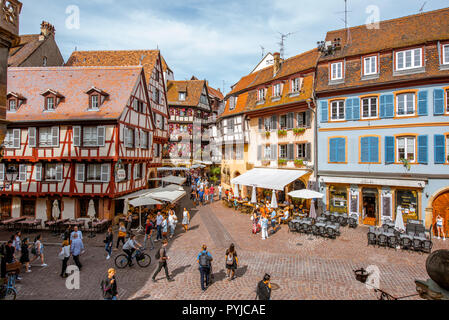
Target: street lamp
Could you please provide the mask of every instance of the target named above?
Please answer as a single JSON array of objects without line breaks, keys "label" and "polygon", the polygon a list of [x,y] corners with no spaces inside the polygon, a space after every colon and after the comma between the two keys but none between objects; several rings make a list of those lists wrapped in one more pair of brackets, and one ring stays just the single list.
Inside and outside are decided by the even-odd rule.
[{"label": "street lamp", "polygon": [[17,169],[15,165],[8,165],[10,166],[6,167],[5,174],[5,182],[6,182],[4,186],[5,189],[9,189],[10,186],[16,181],[17,181],[18,175],[19,174]]}]

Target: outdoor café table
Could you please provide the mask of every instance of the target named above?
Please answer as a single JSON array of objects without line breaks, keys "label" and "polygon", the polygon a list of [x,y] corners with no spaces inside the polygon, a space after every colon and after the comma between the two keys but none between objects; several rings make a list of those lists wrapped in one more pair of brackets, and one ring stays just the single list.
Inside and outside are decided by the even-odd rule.
[{"label": "outdoor caf\u00e9 table", "polygon": [[26,219],[26,217],[16,217],[18,218],[13,218],[3,221],[3,224],[10,230],[15,227],[14,226],[15,224]]},{"label": "outdoor caf\u00e9 table", "polygon": [[20,230],[22,231],[25,230],[29,232],[29,230],[32,228],[30,227],[36,223],[36,221],[34,220],[23,220],[16,223],[20,226]]}]

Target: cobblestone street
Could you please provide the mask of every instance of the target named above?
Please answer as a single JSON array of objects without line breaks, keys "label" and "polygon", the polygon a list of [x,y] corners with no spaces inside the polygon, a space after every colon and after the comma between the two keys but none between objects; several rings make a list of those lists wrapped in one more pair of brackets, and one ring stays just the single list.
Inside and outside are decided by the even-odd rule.
[{"label": "cobblestone street", "polygon": [[[254,236],[251,232],[251,222],[248,216],[227,208],[217,202],[212,205],[192,209],[191,229],[185,234],[178,225],[176,238],[170,242],[168,254],[171,258],[168,268],[176,281],[170,283],[165,280],[163,272],[159,274],[155,284],[150,280],[156,266],[154,259],[155,250],[151,251],[153,262],[149,268],[143,269],[137,266],[118,271],[119,299],[255,299],[255,285],[265,273],[271,274],[274,287],[272,299],[377,299],[374,292],[355,280],[353,270],[375,264],[380,269],[380,288],[395,296],[403,296],[415,293],[414,279],[427,279],[425,268],[426,255],[413,252],[397,251],[393,249],[378,248],[366,245],[366,227],[354,229],[344,228],[341,236],[335,240],[329,240],[288,232],[288,228],[284,225],[281,230],[266,240],[261,240],[260,234]],[[102,247],[103,236],[99,235],[92,239],[86,239],[87,252],[81,258],[84,267],[81,273],[81,286],[79,290],[67,290],[64,281],[59,276],[61,262],[57,258],[58,246],[52,244],[58,242],[58,238],[49,236],[44,239],[46,246],[46,259],[49,266],[45,268],[38,266],[32,267],[32,272],[22,274],[23,280],[17,285],[19,292],[18,299],[101,299],[99,284],[107,269],[114,266],[113,258],[122,251],[114,251],[114,256],[110,261],[105,260],[106,253]],[[202,292],[200,288],[198,266],[195,258],[204,242],[214,257],[213,268],[214,282],[207,291]],[[235,242],[240,263],[236,279],[230,282],[226,280],[224,251],[231,242]],[[434,239],[435,249],[447,248],[447,242]],[[6,237],[6,233],[2,233],[2,241]]]}]

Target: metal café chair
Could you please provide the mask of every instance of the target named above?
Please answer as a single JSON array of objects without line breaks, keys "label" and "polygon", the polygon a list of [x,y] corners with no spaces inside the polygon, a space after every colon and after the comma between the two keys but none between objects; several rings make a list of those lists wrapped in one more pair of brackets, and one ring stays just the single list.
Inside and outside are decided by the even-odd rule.
[{"label": "metal caf\u00e9 chair", "polygon": [[376,234],[370,231],[370,233],[369,231],[367,235],[368,241],[368,245],[376,245],[377,241],[377,237]]},{"label": "metal caf\u00e9 chair", "polygon": [[400,242],[401,248],[405,250],[409,250],[412,246],[412,242],[410,238],[406,237],[403,237]]},{"label": "metal caf\u00e9 chair", "polygon": [[423,246],[422,245],[422,241],[418,239],[413,239],[412,244],[413,250],[417,251],[421,251]]},{"label": "metal caf\u00e9 chair", "polygon": [[319,235],[323,237],[326,237],[327,235],[327,233],[325,225],[321,225],[320,227],[319,225]]},{"label": "metal caf\u00e9 chair", "polygon": [[331,214],[329,220],[332,222],[336,222],[337,220],[337,216],[336,218],[335,214]]},{"label": "metal caf\u00e9 chair", "polygon": [[326,228],[327,234],[327,236],[331,239],[336,239],[337,235],[334,228],[333,228],[329,226]]},{"label": "metal caf\u00e9 chair", "polygon": [[422,251],[426,253],[430,253],[432,249],[433,245],[432,241],[430,240],[425,240],[424,242],[423,240],[422,247]]},{"label": "metal caf\u00e9 chair", "polygon": [[294,223],[295,229],[297,232],[302,232],[302,226],[300,222],[298,221]]},{"label": "metal caf\u00e9 chair", "polygon": [[316,236],[320,235],[319,234],[319,229],[316,225],[312,225],[311,228],[312,230],[312,234]]},{"label": "metal caf\u00e9 chair", "polygon": [[379,234],[377,241],[377,245],[380,247],[386,247],[387,245],[388,240],[386,235],[384,234]]},{"label": "metal caf\u00e9 chair", "polygon": [[349,227],[352,228],[356,228],[358,225],[358,216],[354,214],[353,214],[349,217],[348,221]]},{"label": "metal caf\u00e9 chair", "polygon": [[398,241],[396,236],[389,236],[388,239],[388,246],[391,248],[396,248],[398,245]]},{"label": "metal caf\u00e9 chair", "polygon": [[296,227],[294,222],[293,221],[289,221],[288,223],[288,227],[290,232],[295,231],[296,231]]}]

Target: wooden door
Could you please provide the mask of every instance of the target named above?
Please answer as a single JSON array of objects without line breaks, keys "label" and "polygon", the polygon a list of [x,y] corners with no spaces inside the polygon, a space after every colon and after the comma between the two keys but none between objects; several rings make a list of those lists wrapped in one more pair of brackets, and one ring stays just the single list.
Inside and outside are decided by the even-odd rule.
[{"label": "wooden door", "polygon": [[433,204],[433,218],[432,223],[433,227],[432,229],[435,235],[437,235],[436,224],[436,219],[439,214],[443,219],[443,225],[446,236],[448,235],[448,229],[449,223],[448,225],[449,213],[449,192],[445,192],[437,197],[434,201]]}]

